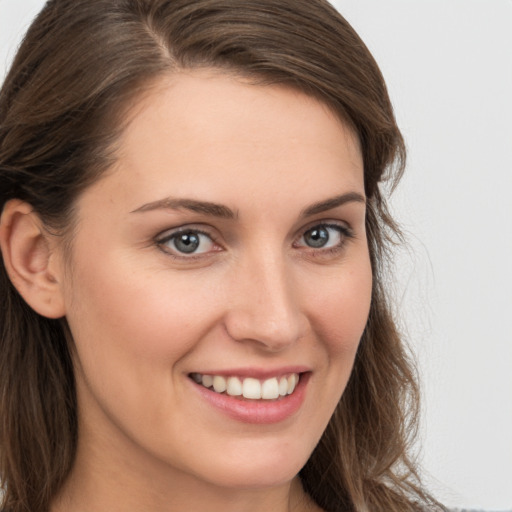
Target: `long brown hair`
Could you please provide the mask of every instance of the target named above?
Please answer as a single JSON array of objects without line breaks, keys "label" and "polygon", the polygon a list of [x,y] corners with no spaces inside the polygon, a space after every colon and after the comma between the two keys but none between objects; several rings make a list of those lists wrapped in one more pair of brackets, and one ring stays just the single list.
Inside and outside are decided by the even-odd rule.
[{"label": "long brown hair", "polygon": [[[112,164],[123,117],[132,102],[156,77],[181,69],[212,67],[242,76],[257,84],[281,84],[301,90],[325,103],[356,131],[361,143],[367,199],[367,229],[374,280],[371,310],[349,383],[321,440],[300,474],[305,490],[326,511],[410,511],[433,502],[421,488],[414,462],[409,456],[409,441],[414,437],[418,408],[418,391],[413,368],[390,313],[384,277],[387,254],[398,232],[387,210],[382,188],[383,181],[396,182],[402,171],[406,153],[382,76],[366,46],[342,16],[324,0],[50,0],[28,31],[0,93],[0,210],[11,197],[29,202],[50,229],[67,234],[73,221],[73,206],[78,195]],[[72,361],[66,336],[66,321],[43,318],[28,307],[10,282],[2,262],[0,266],[0,469],[5,493],[3,506],[10,512],[46,512],[72,467],[77,443],[77,410]]]}]

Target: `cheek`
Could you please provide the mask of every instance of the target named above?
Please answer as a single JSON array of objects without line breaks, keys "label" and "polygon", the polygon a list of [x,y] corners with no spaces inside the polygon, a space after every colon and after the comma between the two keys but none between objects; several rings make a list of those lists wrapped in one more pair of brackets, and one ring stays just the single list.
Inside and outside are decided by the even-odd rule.
[{"label": "cheek", "polygon": [[103,265],[99,268],[93,265],[81,265],[78,271],[74,273],[71,292],[69,316],[70,320],[75,326],[77,337],[88,343],[98,344],[101,338],[115,345],[116,341],[126,349],[131,348],[142,357],[151,357],[152,353],[177,346],[176,339],[187,339],[187,332],[201,330],[201,323],[197,320],[208,315],[209,305],[206,290],[193,286],[193,283],[185,283],[164,271],[134,272],[133,265],[116,262],[116,265]]},{"label": "cheek", "polygon": [[116,424],[131,428],[151,430],[155,425],[168,425],[170,420],[167,414],[170,402],[177,408],[180,398],[180,378],[179,365],[196,347],[198,342],[214,322],[214,312],[206,290],[193,286],[185,286],[185,281],[164,271],[134,272],[133,263],[117,260],[116,265],[76,264],[70,293],[71,305],[68,320],[75,343],[75,360],[78,391],[88,422],[103,421],[96,405]]},{"label": "cheek", "polygon": [[312,313],[310,317],[315,324],[314,328],[320,335],[328,351],[332,363],[338,362],[351,364],[367,322],[371,302],[372,284],[372,273],[369,261],[363,255],[358,264],[346,272],[340,271],[330,279],[324,281],[322,290],[313,295],[309,308]]},{"label": "cheek", "polygon": [[117,258],[110,258],[117,264],[90,265],[84,262],[77,262],[70,291],[70,305],[68,320],[75,343],[77,360],[81,374],[95,394],[103,396],[108,390],[108,395],[126,403],[144,403],[151,388],[170,389],[177,374],[172,372],[173,367],[189,354],[214,322],[214,313],[211,296],[207,289],[195,286],[164,271],[135,272],[133,263]]},{"label": "cheek", "polygon": [[315,404],[315,423],[311,423],[311,435],[321,435],[328,423],[345,390],[350,377],[361,338],[367,323],[371,300],[372,282],[371,266],[362,253],[360,263],[354,269],[345,272],[341,269],[333,275],[331,279],[323,281],[324,286],[311,297],[309,307],[312,329],[316,334],[314,352],[319,361],[319,371],[313,376],[320,398]]}]

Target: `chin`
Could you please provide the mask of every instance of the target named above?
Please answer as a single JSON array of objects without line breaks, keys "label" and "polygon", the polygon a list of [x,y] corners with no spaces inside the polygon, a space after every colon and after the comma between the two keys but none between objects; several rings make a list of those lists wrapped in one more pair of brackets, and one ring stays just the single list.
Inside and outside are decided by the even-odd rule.
[{"label": "chin", "polygon": [[298,474],[302,467],[286,468],[276,468],[269,464],[261,468],[250,467],[250,463],[246,463],[245,466],[234,465],[219,473],[212,479],[211,483],[217,487],[229,489],[240,490],[255,489],[253,490],[277,487],[285,485],[292,481]]},{"label": "chin", "polygon": [[309,453],[300,453],[303,449],[296,449],[291,452],[287,450],[271,450],[267,449],[264,453],[260,452],[251,457],[243,456],[224,457],[220,460],[208,459],[196,476],[202,480],[209,480],[212,485],[223,488],[240,489],[251,489],[270,488],[285,485],[293,480],[308,460]]}]

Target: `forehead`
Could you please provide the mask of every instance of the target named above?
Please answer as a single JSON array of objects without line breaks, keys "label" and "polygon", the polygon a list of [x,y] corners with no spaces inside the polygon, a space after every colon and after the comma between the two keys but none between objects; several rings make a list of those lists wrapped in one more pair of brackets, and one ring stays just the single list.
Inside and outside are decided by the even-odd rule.
[{"label": "forehead", "polygon": [[279,194],[281,198],[304,196],[304,201],[311,202],[311,194],[333,196],[332,188],[357,190],[364,194],[362,157],[357,137],[325,104],[289,87],[252,85],[242,79],[210,70],[194,70],[160,78],[131,108],[119,142],[114,175],[118,174],[117,195],[131,183],[137,190],[138,200],[149,202],[161,195],[209,196],[212,200],[225,202],[239,194]]}]

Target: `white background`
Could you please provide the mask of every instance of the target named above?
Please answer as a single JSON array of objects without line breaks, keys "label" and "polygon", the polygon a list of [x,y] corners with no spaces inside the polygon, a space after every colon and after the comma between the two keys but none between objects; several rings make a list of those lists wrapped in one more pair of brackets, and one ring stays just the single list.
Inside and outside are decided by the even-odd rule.
[{"label": "white background", "polygon": [[[339,0],[334,3],[365,40],[384,73],[409,150],[408,172],[393,198],[393,210],[408,234],[409,248],[398,255],[398,307],[419,360],[425,397],[421,447],[427,481],[438,497],[448,505],[500,510],[512,509],[512,227],[512,0]],[[43,6],[43,0],[0,0],[0,80],[30,19]]]}]

